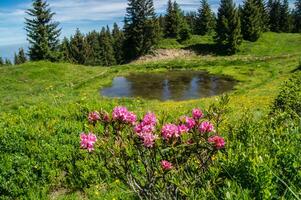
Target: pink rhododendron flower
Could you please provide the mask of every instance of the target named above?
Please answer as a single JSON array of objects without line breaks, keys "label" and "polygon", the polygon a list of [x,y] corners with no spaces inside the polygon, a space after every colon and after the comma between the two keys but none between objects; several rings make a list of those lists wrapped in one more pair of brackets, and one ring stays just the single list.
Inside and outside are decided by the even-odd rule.
[{"label": "pink rhododendron flower", "polygon": [[83,133],[80,135],[81,143],[81,148],[86,149],[90,152],[94,150],[94,145],[97,140],[96,134],[95,136],[93,133],[89,133],[87,134]]},{"label": "pink rhododendron flower", "polygon": [[192,114],[194,119],[197,120],[198,120],[203,117],[203,112],[199,109],[195,108],[194,110],[193,108]]},{"label": "pink rhododendron flower", "polygon": [[99,119],[100,121],[100,114],[96,111],[94,112],[90,112],[88,116],[88,119],[90,123],[94,123],[98,121]]},{"label": "pink rhododendron flower", "polygon": [[163,126],[162,129],[161,134],[162,132],[162,137],[167,140],[173,137],[178,135],[178,126],[173,124],[167,124]]},{"label": "pink rhododendron flower", "polygon": [[196,124],[196,123],[194,119],[189,117],[185,117],[185,121],[186,125],[187,128],[192,129]]},{"label": "pink rhododendron flower", "polygon": [[153,147],[154,143],[155,145],[155,141],[158,137],[158,136],[151,133],[144,133],[141,137],[141,138],[143,141],[144,146],[149,148]]},{"label": "pink rhododendron flower", "polygon": [[169,162],[165,160],[162,160],[161,163],[161,167],[165,170],[171,170],[173,167],[172,163]]},{"label": "pink rhododendron flower", "polygon": [[133,113],[128,111],[127,108],[119,106],[120,107],[115,107],[112,114],[112,118],[115,120],[120,121],[126,123],[134,124],[136,121],[136,115]]},{"label": "pink rhododendron flower", "polygon": [[137,134],[138,135],[140,136],[146,133],[152,133],[155,129],[155,127],[150,125],[145,125],[142,123],[138,124],[134,127],[134,130]]},{"label": "pink rhododendron flower", "polygon": [[144,117],[142,122],[144,125],[148,125],[155,126],[157,122],[157,120],[155,114],[148,112],[150,113],[147,113]]},{"label": "pink rhododendron flower", "polygon": [[208,122],[202,122],[200,126],[199,127],[199,131],[202,133],[207,133],[212,132],[214,131],[214,127],[212,123]]},{"label": "pink rhododendron flower", "polygon": [[[189,132],[189,127],[188,129],[186,125],[178,125],[178,135],[179,135]],[[176,137],[178,137],[177,135]]]},{"label": "pink rhododendron flower", "polygon": [[225,144],[225,142],[224,138],[217,136],[213,136],[209,138],[208,141],[210,143],[214,143],[216,149],[220,149],[224,148]]}]

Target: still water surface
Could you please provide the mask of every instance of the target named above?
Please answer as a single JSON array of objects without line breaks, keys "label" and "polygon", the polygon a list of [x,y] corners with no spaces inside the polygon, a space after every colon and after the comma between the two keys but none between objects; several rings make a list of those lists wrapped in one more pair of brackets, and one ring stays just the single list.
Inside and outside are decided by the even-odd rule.
[{"label": "still water surface", "polygon": [[219,95],[225,92],[230,91],[234,88],[236,81],[230,77],[214,75],[201,71],[167,71],[169,72],[157,73],[141,73],[131,74],[127,76],[123,76],[115,77],[110,87],[104,88],[100,91],[102,96],[113,97],[138,97],[146,99],[157,99],[162,101],[171,100],[180,101],[182,100],[195,99]]}]

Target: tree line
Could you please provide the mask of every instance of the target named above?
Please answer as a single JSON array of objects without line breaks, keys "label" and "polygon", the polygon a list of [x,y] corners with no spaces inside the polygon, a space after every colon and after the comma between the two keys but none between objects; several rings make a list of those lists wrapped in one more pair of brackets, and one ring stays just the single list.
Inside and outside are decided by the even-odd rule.
[{"label": "tree line", "polygon": [[[97,65],[108,66],[126,63],[151,52],[161,38],[174,38],[181,42],[190,38],[192,34],[201,35],[212,35],[219,49],[224,51],[228,54],[233,54],[237,52],[243,39],[253,42],[257,41],[263,32],[271,31],[276,32],[288,32],[301,33],[301,0],[296,0],[294,9],[290,10],[288,0],[269,0],[266,2],[263,0],[246,0],[238,8],[232,0],[221,0],[217,14],[213,12],[207,0],[201,0],[198,10],[195,12],[184,13],[176,1],[168,0],[166,14],[157,17],[154,7],[153,0],[129,0],[123,27],[119,27],[115,22],[111,31],[108,26],[103,28],[99,31],[94,30],[86,34],[81,33],[79,29],[69,38],[65,37],[62,41],[58,41],[61,31],[59,27],[59,23],[52,20],[54,14],[45,0],[34,0],[31,8],[27,10],[28,17],[25,20],[25,27],[29,44],[28,56],[31,61],[43,60],[58,61],[63,61],[77,64],[88,65]],[[22,48],[15,56],[15,64],[20,64],[26,62],[27,58]],[[0,57],[0,65],[7,64],[11,64],[9,60],[3,61]]]}]

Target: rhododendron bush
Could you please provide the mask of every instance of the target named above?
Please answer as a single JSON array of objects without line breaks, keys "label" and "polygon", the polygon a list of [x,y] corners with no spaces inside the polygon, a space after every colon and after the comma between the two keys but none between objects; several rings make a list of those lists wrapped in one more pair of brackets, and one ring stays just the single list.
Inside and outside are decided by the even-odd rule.
[{"label": "rhododendron bush", "polygon": [[148,112],[140,118],[133,112],[129,111],[126,107],[118,106],[110,113],[103,111],[89,113],[88,119],[91,129],[89,133],[83,133],[79,136],[81,140],[80,147],[90,153],[96,153],[92,150],[99,148],[101,153],[100,157],[105,161],[105,166],[114,176],[122,181],[130,187],[137,195],[141,199],[173,199],[184,198],[191,194],[194,187],[199,187],[201,175],[206,172],[213,162],[213,157],[220,151],[225,148],[226,143],[218,129],[221,118],[221,109],[214,107],[204,114],[202,110],[197,108],[192,110],[189,115],[179,116],[179,118],[173,121],[159,120],[155,113]]}]

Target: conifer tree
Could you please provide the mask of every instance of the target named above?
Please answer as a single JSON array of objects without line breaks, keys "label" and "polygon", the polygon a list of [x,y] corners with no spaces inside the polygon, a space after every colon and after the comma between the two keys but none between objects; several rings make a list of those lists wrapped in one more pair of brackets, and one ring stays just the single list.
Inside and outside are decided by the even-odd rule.
[{"label": "conifer tree", "polygon": [[253,42],[257,41],[260,36],[262,29],[261,18],[262,16],[260,12],[260,9],[255,0],[245,0],[241,13],[242,30],[243,38],[246,40],[248,40]]},{"label": "conifer tree", "polygon": [[179,36],[179,33],[181,29],[182,24],[181,24],[183,21],[183,17],[180,9],[178,4],[175,2],[173,2],[170,0],[168,1],[167,12],[167,13],[165,17],[165,28],[164,33],[165,31],[165,37],[176,38],[180,37]]},{"label": "conifer tree", "polygon": [[67,37],[63,37],[65,38],[63,39],[61,45],[60,43],[60,47],[61,59],[65,62],[73,63],[71,62],[73,62],[72,57],[70,53],[70,42]]},{"label": "conifer tree", "polygon": [[280,0],[269,0],[268,2],[269,18],[269,22],[270,30],[274,32],[280,32],[281,30],[280,26],[281,18],[281,4]]},{"label": "conifer tree", "polygon": [[196,33],[196,29],[197,13],[192,11],[190,12],[188,12],[185,16],[185,18],[187,22],[188,26],[192,33]]},{"label": "conifer tree", "polygon": [[178,40],[181,42],[182,42],[191,38],[191,30],[189,26],[186,21],[187,20],[184,20],[181,25],[180,29],[179,36]]},{"label": "conifer tree", "polygon": [[52,19],[54,15],[46,1],[42,0],[34,0],[32,4],[33,8],[27,10],[26,12],[29,16],[29,18],[25,18],[25,29],[27,32],[27,38],[30,44],[29,49],[29,55],[31,60],[47,60],[54,61],[58,59],[58,51],[60,31],[62,31],[58,27],[59,24],[57,22],[53,22]]},{"label": "conifer tree", "polygon": [[25,63],[27,60],[26,56],[24,52],[24,49],[22,48],[20,48],[18,54],[15,53],[14,56],[14,64],[17,65]]},{"label": "conifer tree", "polygon": [[215,24],[215,19],[212,11],[209,4],[208,4],[207,0],[202,0],[201,3],[201,5],[198,11],[197,22],[196,21],[197,25],[196,31],[197,29],[197,34],[202,35],[204,35],[210,33],[214,30]]},{"label": "conifer tree", "polygon": [[295,8],[293,12],[293,31],[297,33],[301,33],[301,0],[296,0],[295,3]]},{"label": "conifer tree", "polygon": [[86,64],[94,66],[101,65],[102,65],[101,53],[99,39],[100,36],[98,32],[94,31],[93,31],[89,33],[88,33],[86,37],[87,43],[91,52],[87,58]]},{"label": "conifer tree", "polygon": [[3,58],[0,56],[0,66],[3,66],[4,64]]},{"label": "conifer tree", "polygon": [[115,56],[114,51],[112,44],[111,36],[110,32],[108,28],[106,29],[103,27],[100,33],[99,39],[100,51],[100,56],[102,64],[102,65],[106,66],[110,66],[116,64]]},{"label": "conifer tree", "polygon": [[81,33],[79,29],[77,29],[75,34],[72,38],[71,36],[70,45],[70,55],[73,63],[80,64],[86,64],[88,53],[87,43],[83,34]]},{"label": "conifer tree", "polygon": [[19,62],[17,53],[14,53],[14,63],[15,65],[19,65],[20,63]]},{"label": "conifer tree", "polygon": [[12,65],[12,63],[9,59],[5,59],[5,64],[3,65],[10,66]]},{"label": "conifer tree", "polygon": [[123,62],[124,64],[123,42],[124,44],[124,34],[120,29],[116,23],[114,23],[112,32],[113,42],[113,46],[115,55],[115,59],[117,64],[122,64]]},{"label": "conifer tree", "polygon": [[290,16],[289,5],[288,0],[283,0],[282,4],[281,2],[280,15],[280,19],[279,26],[280,26],[279,28],[281,32],[290,32]]},{"label": "conifer tree", "polygon": [[260,22],[261,32],[265,32],[269,31],[269,15],[267,10],[267,6],[266,8],[264,0],[254,0],[259,10],[260,18]]},{"label": "conifer tree", "polygon": [[126,11],[125,23],[124,27],[125,35],[125,41],[124,46],[127,60],[131,60],[148,53],[152,50],[153,46],[158,42],[159,36],[159,25],[155,13],[153,2],[153,0],[128,0],[128,7]]},{"label": "conifer tree", "polygon": [[241,30],[240,20],[238,11],[234,4],[233,0],[221,0],[221,2],[220,6],[218,10],[218,15],[216,29],[216,34],[215,41],[230,54],[231,54],[235,53],[238,49],[242,41]]}]

